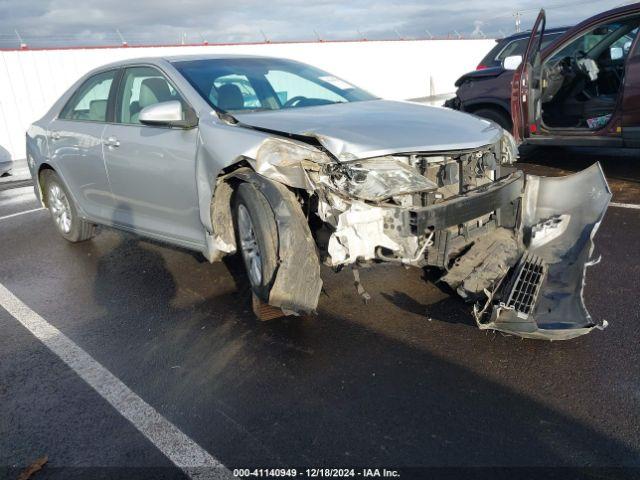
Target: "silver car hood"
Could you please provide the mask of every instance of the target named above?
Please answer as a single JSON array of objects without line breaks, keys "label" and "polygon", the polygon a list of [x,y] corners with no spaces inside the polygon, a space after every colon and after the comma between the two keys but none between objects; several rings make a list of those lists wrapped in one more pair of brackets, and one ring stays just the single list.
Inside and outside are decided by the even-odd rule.
[{"label": "silver car hood", "polygon": [[236,119],[247,125],[279,132],[316,137],[334,156],[344,160],[368,158],[392,153],[446,151],[476,148],[498,141],[502,134],[502,129],[492,122],[446,108],[432,107],[414,103],[383,100],[373,100],[320,106],[234,114]]}]

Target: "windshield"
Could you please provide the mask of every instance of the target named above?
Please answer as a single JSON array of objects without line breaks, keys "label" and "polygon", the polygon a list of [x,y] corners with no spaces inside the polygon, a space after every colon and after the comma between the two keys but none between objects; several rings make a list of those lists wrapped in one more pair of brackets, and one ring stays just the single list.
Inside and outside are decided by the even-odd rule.
[{"label": "windshield", "polygon": [[337,77],[311,66],[290,60],[263,58],[232,58],[228,59],[210,59],[174,62],[175,67],[211,106],[228,112],[239,112],[296,108],[377,99],[374,96]]},{"label": "windshield", "polygon": [[601,54],[608,46],[615,47],[619,46],[623,50],[622,54],[625,58],[629,50],[633,39],[637,31],[638,18],[636,17],[626,22],[616,22],[609,24],[599,25],[590,30],[586,33],[579,36],[567,44],[550,58],[549,62],[554,62],[573,55],[580,52],[584,52],[591,57],[591,52],[596,51]]}]

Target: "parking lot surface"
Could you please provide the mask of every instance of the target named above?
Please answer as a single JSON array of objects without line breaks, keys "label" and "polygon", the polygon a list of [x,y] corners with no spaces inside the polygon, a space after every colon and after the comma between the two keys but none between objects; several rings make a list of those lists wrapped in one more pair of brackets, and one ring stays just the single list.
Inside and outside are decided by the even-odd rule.
[{"label": "parking lot surface", "polygon": [[[256,467],[557,467],[606,468],[606,478],[631,478],[640,473],[640,262],[640,187],[639,152],[536,149],[523,155],[523,168],[530,173],[554,175],[577,171],[600,159],[611,185],[616,206],[610,207],[594,241],[602,262],[588,269],[584,299],[595,321],[608,320],[608,328],[571,341],[553,342],[526,340],[477,330],[468,305],[434,285],[435,276],[421,270],[382,265],[361,271],[362,282],[373,299],[365,306],[354,288],[351,273],[323,270],[324,288],[317,316],[261,323],[252,315],[248,285],[237,257],[211,265],[199,255],[105,228],[90,242],[70,245],[57,234],[46,210],[40,210],[29,187],[0,190],[0,284],[112,374],[175,427],[230,469]],[[9,479],[43,455],[49,460],[35,478],[83,478],[98,473],[106,478],[185,478],[185,473],[174,465],[155,444],[13,316],[0,307],[0,463]],[[433,476],[457,474],[445,468],[429,472]]]}]

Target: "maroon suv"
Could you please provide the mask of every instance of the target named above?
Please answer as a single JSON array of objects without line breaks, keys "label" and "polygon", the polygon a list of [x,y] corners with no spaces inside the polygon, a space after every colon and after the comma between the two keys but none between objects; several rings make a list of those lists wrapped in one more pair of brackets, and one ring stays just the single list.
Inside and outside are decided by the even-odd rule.
[{"label": "maroon suv", "polygon": [[[511,94],[504,104],[511,114],[511,125],[476,110],[472,112],[493,119],[512,129],[516,139],[539,145],[580,145],[622,147],[640,147],[640,52],[637,39],[640,25],[640,2],[595,15],[575,26],[544,48],[545,12],[541,11],[536,21],[523,56],[512,56],[504,59],[504,69],[515,69],[512,79],[505,75],[483,82],[476,80],[473,93],[459,91],[456,98],[447,102],[447,106],[464,109],[464,102],[468,102],[473,95],[481,96],[491,92],[505,92],[509,82]],[[466,96],[460,99],[461,92]]]}]

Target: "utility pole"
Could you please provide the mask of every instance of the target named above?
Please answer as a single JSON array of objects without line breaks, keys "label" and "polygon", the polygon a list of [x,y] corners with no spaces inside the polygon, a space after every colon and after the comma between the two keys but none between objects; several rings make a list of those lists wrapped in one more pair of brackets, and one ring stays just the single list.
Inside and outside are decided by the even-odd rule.
[{"label": "utility pole", "polygon": [[429,37],[429,39],[433,39],[434,37],[434,35],[427,29],[425,29],[425,31]]},{"label": "utility pole", "polygon": [[127,41],[125,40],[123,36],[119,30],[120,29],[116,29],[116,31],[121,41],[122,48],[123,47],[127,47],[128,45]]},{"label": "utility pole", "polygon": [[521,31],[521,12],[518,11],[513,14],[513,15],[515,19],[515,32],[518,33]]},{"label": "utility pole", "polygon": [[270,41],[262,29],[259,30],[263,38],[265,44],[266,43],[270,43]]},{"label": "utility pole", "polygon": [[19,46],[21,50],[24,50],[28,48],[27,44],[25,43],[16,28],[14,31],[19,41]]},{"label": "utility pole", "polygon": [[315,34],[318,42],[322,42],[323,41],[319,34],[318,33],[316,29],[313,29],[313,31]]}]

